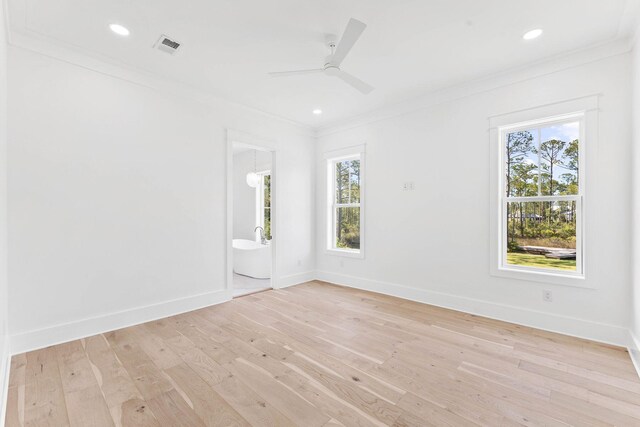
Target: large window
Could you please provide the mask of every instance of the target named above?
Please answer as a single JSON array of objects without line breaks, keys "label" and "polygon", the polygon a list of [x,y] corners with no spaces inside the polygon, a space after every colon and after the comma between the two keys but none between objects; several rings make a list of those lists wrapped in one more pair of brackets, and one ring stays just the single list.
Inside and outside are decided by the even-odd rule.
[{"label": "large window", "polygon": [[361,256],[363,252],[362,220],[363,216],[363,169],[364,165],[363,153],[359,151],[353,154],[328,159],[328,204],[329,208],[327,233],[328,237],[328,250],[341,253]]},{"label": "large window", "polygon": [[[259,172],[260,182],[256,189],[256,223],[264,229],[264,235],[267,240],[271,240],[271,171],[265,171],[263,172]],[[259,239],[260,235],[258,230],[255,238]]]},{"label": "large window", "polygon": [[501,163],[502,177],[500,187],[501,242],[500,255],[501,268],[566,275],[583,275],[582,219],[583,191],[582,153],[584,144],[583,135],[584,120],[582,114],[571,115],[500,128]]}]

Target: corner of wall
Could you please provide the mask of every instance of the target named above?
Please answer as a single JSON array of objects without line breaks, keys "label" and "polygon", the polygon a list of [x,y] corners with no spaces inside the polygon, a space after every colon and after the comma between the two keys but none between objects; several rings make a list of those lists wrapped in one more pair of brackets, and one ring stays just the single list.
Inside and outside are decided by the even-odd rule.
[{"label": "corner of wall", "polygon": [[0,143],[0,170],[3,174],[0,178],[0,425],[4,425],[4,417],[8,394],[10,355],[10,344],[8,328],[8,308],[7,260],[6,242],[7,238],[6,187],[6,179],[7,119],[6,95],[7,91],[7,42],[8,38],[6,20],[6,1],[0,1],[0,95]]},{"label": "corner of wall", "polygon": [[[640,30],[637,26],[632,42],[631,56],[632,60],[631,69],[632,76],[631,81],[632,86],[631,125],[632,144],[631,167],[632,174],[631,193],[631,201],[632,217],[636,217],[640,212],[640,172],[637,168],[640,164],[640,120],[637,116],[640,112]],[[629,353],[637,371],[640,376],[640,342],[637,337],[640,332],[640,226],[632,220],[631,225],[631,281],[630,285],[631,301],[630,337]]]},{"label": "corner of wall", "polygon": [[299,273],[291,275],[280,277],[273,289],[281,289],[305,283],[311,281],[315,280],[317,275],[315,271],[306,271],[308,272]]},{"label": "corner of wall", "polygon": [[628,351],[633,364],[638,376],[640,376],[640,342],[632,329],[629,329],[629,343],[627,347]]},{"label": "corner of wall", "polygon": [[0,354],[0,426],[4,426],[8,395],[9,380],[11,356],[8,335],[3,336],[2,350],[2,354]]}]

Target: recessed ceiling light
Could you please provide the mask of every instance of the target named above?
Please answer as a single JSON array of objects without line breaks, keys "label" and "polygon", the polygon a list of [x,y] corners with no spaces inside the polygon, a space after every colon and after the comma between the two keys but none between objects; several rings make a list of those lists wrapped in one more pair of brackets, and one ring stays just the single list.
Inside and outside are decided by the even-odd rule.
[{"label": "recessed ceiling light", "polygon": [[541,29],[534,29],[527,32],[523,35],[523,39],[526,40],[531,40],[536,38],[540,36],[543,32],[543,30]]},{"label": "recessed ceiling light", "polygon": [[322,110],[320,109],[314,109],[313,112],[314,115],[320,115],[322,114]]},{"label": "recessed ceiling light", "polygon": [[115,33],[121,36],[127,36],[131,33],[130,32],[127,28],[121,25],[117,24],[110,24],[110,29]]}]

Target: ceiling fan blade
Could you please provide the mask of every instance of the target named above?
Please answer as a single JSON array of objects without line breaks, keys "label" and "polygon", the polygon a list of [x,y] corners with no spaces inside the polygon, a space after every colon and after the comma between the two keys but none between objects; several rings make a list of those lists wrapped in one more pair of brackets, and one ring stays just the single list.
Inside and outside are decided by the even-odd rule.
[{"label": "ceiling fan blade", "polygon": [[353,47],[366,27],[366,24],[351,17],[346,28],[331,60],[332,65],[339,66]]},{"label": "ceiling fan blade", "polygon": [[272,77],[283,77],[299,75],[317,73],[323,72],[325,70],[321,69],[308,69],[304,70],[287,71],[279,72],[269,72],[268,74]]},{"label": "ceiling fan blade", "polygon": [[364,94],[368,94],[374,90],[374,87],[366,83],[354,76],[350,74],[343,71],[341,71],[335,75],[337,77]]}]

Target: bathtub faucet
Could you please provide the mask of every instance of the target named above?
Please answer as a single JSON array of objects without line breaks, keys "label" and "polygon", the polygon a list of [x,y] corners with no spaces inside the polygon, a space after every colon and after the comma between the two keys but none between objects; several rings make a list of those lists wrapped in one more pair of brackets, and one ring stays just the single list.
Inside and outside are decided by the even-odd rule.
[{"label": "bathtub faucet", "polygon": [[254,234],[256,230],[260,229],[261,243],[261,244],[266,245],[267,243],[267,239],[265,238],[264,231],[263,227],[259,226],[255,227],[254,232]]}]

